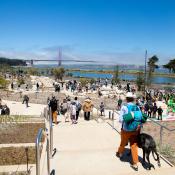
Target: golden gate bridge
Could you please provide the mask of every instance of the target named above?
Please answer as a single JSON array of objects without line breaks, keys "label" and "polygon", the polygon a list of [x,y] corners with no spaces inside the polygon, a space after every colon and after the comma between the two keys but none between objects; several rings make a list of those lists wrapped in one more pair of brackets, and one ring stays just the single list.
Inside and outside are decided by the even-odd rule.
[{"label": "golden gate bridge", "polygon": [[35,62],[57,62],[59,67],[60,66],[62,65],[62,62],[77,62],[81,63],[79,62],[84,63],[94,63],[97,61],[87,60],[73,59],[62,59],[62,52],[60,48],[59,51],[58,58],[56,59],[33,59],[27,60],[29,59],[25,60],[24,60],[28,65],[33,66]]}]

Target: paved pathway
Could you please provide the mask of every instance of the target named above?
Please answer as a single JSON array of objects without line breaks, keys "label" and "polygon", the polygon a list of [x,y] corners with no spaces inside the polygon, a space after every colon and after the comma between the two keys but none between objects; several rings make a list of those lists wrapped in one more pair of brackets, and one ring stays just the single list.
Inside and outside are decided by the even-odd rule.
[{"label": "paved pathway", "polygon": [[[55,174],[64,175],[109,175],[113,175],[126,174],[130,173],[137,174],[130,166],[129,160],[131,159],[125,156],[125,161],[120,161],[115,155],[116,149],[120,142],[120,135],[114,130],[107,123],[102,121],[98,123],[94,120],[88,121],[83,121],[82,118],[77,125],[72,125],[69,123],[60,122],[59,125],[54,126],[54,146],[57,150],[57,152],[51,161],[51,169],[55,169]],[[161,159],[162,168],[169,168],[169,165],[162,160]],[[139,162],[139,173],[143,171],[143,172],[147,172]],[[161,169],[157,165],[157,163],[153,160],[151,155],[151,162],[155,165],[156,169]],[[139,150],[139,155],[142,155],[141,150]]]},{"label": "paved pathway", "polygon": [[25,107],[27,106],[24,104],[22,104],[22,102],[11,101],[3,100],[3,103],[7,104],[7,105],[10,109],[10,114],[13,115],[32,115],[39,116],[42,114],[40,113],[44,111],[44,107],[47,105],[37,104],[29,103],[29,107]]}]

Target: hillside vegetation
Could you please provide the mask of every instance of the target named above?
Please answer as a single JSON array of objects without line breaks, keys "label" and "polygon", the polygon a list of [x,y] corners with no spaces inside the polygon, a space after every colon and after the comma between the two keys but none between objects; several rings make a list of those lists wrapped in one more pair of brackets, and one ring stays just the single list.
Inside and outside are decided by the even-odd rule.
[{"label": "hillside vegetation", "polygon": [[12,59],[1,57],[0,58],[0,64],[12,66],[26,66],[26,62],[22,60],[18,59]]}]

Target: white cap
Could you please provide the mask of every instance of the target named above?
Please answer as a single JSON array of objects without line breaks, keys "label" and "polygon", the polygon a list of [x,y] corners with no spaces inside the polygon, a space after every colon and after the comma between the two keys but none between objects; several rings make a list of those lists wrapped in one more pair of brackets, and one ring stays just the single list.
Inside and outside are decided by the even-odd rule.
[{"label": "white cap", "polygon": [[136,96],[131,92],[127,92],[126,97],[131,98],[136,98]]}]

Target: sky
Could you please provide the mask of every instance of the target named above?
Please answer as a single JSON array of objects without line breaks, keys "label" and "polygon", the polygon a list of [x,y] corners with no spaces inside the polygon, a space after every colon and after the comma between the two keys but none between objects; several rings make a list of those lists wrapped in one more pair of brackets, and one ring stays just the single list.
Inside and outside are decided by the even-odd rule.
[{"label": "sky", "polygon": [[175,0],[0,0],[0,56],[12,58],[32,59],[36,58],[43,59],[54,59],[58,57],[58,51],[60,47],[62,50],[63,59],[95,60],[103,64],[109,62],[115,64],[134,64],[139,65],[144,64],[145,49],[148,51],[148,58],[154,55],[159,56],[159,65],[167,63],[170,59],[175,58],[175,51],[174,47],[175,41]]}]

